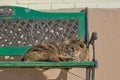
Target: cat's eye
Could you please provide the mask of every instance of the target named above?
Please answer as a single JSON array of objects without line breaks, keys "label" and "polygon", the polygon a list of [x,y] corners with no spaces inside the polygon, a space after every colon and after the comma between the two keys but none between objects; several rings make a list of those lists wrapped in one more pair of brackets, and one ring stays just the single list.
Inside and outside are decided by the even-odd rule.
[{"label": "cat's eye", "polygon": [[79,47],[84,48],[84,45],[82,44],[79,45],[81,46]]}]

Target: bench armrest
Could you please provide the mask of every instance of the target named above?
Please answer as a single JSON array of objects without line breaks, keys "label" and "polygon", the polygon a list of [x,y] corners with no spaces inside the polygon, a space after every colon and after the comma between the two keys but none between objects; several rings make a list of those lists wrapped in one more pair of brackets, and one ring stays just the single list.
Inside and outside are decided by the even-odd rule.
[{"label": "bench armrest", "polygon": [[89,46],[90,44],[93,45],[94,45],[94,41],[97,40],[98,36],[98,33],[96,32],[92,32],[91,38],[89,42]]},{"label": "bench armrest", "polygon": [[87,46],[89,49],[90,43],[92,45],[93,51],[93,59],[92,59],[95,63],[95,67],[98,67],[98,62],[95,57],[95,39],[96,41],[98,37],[98,33],[96,32],[92,32],[92,34]]}]

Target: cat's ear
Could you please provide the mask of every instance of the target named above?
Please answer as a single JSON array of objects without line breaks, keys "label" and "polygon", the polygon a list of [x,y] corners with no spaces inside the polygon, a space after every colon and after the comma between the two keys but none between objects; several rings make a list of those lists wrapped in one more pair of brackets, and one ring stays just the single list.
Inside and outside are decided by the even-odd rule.
[{"label": "cat's ear", "polygon": [[71,43],[71,39],[67,38],[65,38],[64,43],[68,45]]},{"label": "cat's ear", "polygon": [[84,42],[84,39],[80,38],[79,37],[79,41],[78,39],[80,47],[82,48],[86,48],[86,46]]}]

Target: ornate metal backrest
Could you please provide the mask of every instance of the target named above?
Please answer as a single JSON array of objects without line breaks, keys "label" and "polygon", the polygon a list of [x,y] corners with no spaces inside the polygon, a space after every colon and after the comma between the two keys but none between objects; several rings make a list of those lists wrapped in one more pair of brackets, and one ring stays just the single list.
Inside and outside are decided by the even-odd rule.
[{"label": "ornate metal backrest", "polygon": [[37,43],[38,42],[49,42],[47,41],[56,42],[64,42],[62,41],[66,38],[70,38],[74,39],[80,37],[85,38],[86,33],[85,30],[86,29],[85,24],[85,12],[81,12],[67,13],[46,13],[33,10],[25,8],[20,7],[8,6],[10,7],[4,6],[0,8],[0,42],[0,46],[16,46],[29,45],[33,45]]}]

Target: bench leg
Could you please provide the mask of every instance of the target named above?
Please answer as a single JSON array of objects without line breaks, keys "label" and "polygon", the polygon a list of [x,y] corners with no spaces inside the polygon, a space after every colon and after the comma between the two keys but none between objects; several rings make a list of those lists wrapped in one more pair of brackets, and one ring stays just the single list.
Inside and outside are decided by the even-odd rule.
[{"label": "bench leg", "polygon": [[94,67],[92,68],[86,68],[86,80],[95,80],[95,68]]},{"label": "bench leg", "polygon": [[67,80],[67,71],[65,70],[64,72],[64,69],[61,69],[61,71],[59,75],[56,80]]},{"label": "bench leg", "polygon": [[86,68],[86,80],[90,80],[90,76],[91,70],[90,68]]},{"label": "bench leg", "polygon": [[95,80],[95,68],[93,66],[92,71],[92,80]]}]

